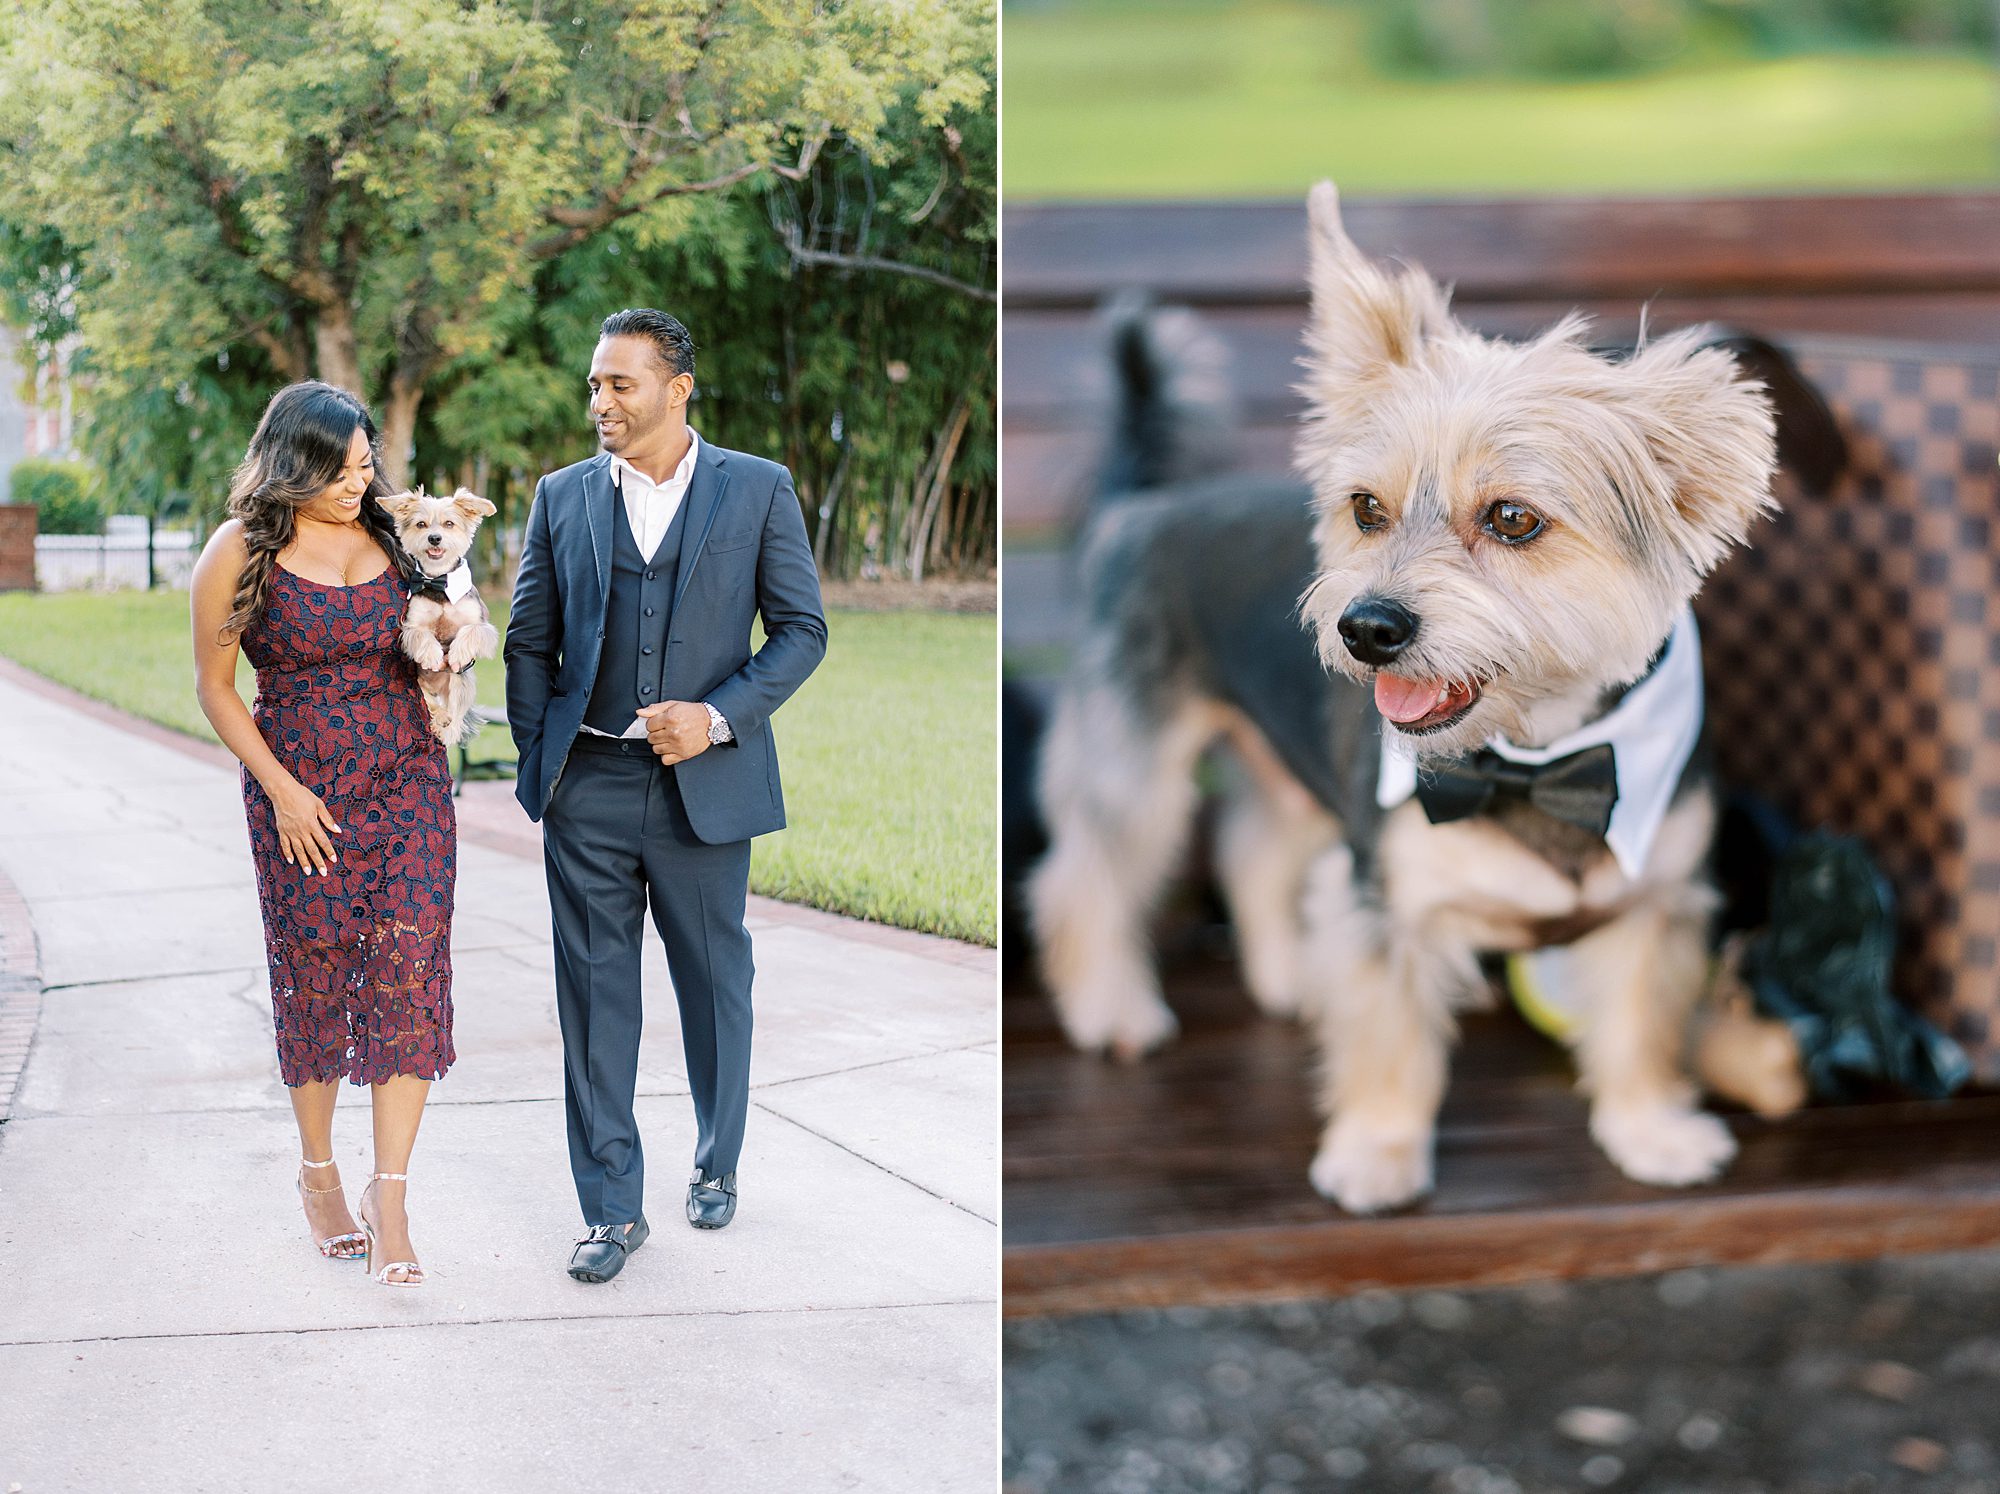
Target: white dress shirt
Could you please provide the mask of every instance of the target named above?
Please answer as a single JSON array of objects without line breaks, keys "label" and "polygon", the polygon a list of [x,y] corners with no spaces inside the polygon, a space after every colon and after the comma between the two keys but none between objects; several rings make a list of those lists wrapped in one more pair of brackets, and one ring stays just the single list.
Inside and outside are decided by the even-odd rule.
[{"label": "white dress shirt", "polygon": [[641,556],[649,561],[658,549],[691,483],[700,447],[699,437],[690,429],[690,444],[682,460],[664,482],[656,482],[619,455],[612,458],[611,477],[621,492],[630,530]]},{"label": "white dress shirt", "polygon": [[[656,482],[620,456],[613,455],[610,471],[613,482],[621,494],[630,531],[641,556],[650,560],[660,547],[689,488],[700,449],[700,438],[690,429],[688,451],[664,482]],[[647,737],[647,719],[637,716],[621,735],[626,738]],[[734,739],[726,722],[709,706],[711,721],[718,725],[724,740]],[[579,729],[593,735],[607,735],[586,724]]]}]

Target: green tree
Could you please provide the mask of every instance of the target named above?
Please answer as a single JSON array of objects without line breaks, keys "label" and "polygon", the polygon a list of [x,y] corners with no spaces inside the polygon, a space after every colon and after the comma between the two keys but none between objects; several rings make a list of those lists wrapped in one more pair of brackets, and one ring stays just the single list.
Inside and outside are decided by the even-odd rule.
[{"label": "green tree", "polygon": [[519,518],[514,482],[573,460],[584,451],[583,376],[602,316],[623,305],[658,304],[684,319],[698,341],[695,425],[711,440],[776,456],[793,470],[823,571],[852,576],[872,562],[892,576],[987,569],[995,562],[995,313],[996,133],[990,108],[960,108],[935,125],[909,103],[891,111],[871,153],[835,136],[800,179],[749,185],[697,205],[688,233],[650,244],[616,228],[542,268],[532,303],[506,321],[491,346],[459,361],[440,391],[419,446],[434,459],[439,481],[465,481],[501,505],[504,522]]},{"label": "green tree", "polygon": [[[119,410],[128,443],[197,441],[278,381],[317,376],[360,392],[381,410],[391,472],[404,476],[429,393],[483,359],[499,393],[534,397],[492,361],[513,333],[534,322],[537,278],[612,231],[640,254],[678,240],[704,218],[704,202],[750,183],[810,180],[830,143],[886,162],[885,123],[903,109],[932,131],[988,98],[991,13],[971,0],[591,0],[551,11],[532,0],[12,0],[0,9],[0,216],[14,231],[0,246],[0,275],[56,261],[100,408]],[[163,481],[206,479],[218,463],[213,436]]]}]

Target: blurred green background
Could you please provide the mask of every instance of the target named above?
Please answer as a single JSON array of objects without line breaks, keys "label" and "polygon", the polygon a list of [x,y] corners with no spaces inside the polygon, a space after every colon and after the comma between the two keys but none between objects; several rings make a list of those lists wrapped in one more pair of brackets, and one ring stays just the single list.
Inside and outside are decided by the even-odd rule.
[{"label": "blurred green background", "polygon": [[2000,182],[2000,81],[1990,0],[1294,0],[1050,0],[1005,9],[1003,192],[1010,198],[1289,195],[1328,175],[1349,192],[1377,195],[1687,192],[1976,186]]}]

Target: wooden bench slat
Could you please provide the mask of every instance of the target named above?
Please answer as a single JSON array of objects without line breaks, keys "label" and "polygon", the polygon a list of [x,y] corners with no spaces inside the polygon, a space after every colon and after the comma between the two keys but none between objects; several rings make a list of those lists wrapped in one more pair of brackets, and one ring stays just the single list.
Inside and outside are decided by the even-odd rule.
[{"label": "wooden bench slat", "polygon": [[[1656,300],[1647,309],[1647,326],[1655,333],[1705,322],[1732,324],[1783,341],[1819,342],[1829,339],[1875,339],[2000,350],[2000,289],[1991,297],[1906,295],[1822,298],[1777,295]],[[1102,429],[1109,386],[1104,330],[1096,313],[1075,311],[1010,312],[1005,333],[1004,430]],[[1297,413],[1304,306],[1206,309],[1201,323],[1229,352],[1228,383],[1245,419],[1252,422],[1291,418]],[[1639,302],[1563,302],[1498,307],[1456,305],[1469,324],[1490,335],[1521,337],[1545,330],[1573,308],[1593,316],[1593,334],[1609,342],[1629,340],[1639,329]]]},{"label": "wooden bench slat", "polygon": [[2000,1242],[2000,1097],[1813,1108],[1776,1124],[1733,1116],[1743,1152],[1722,1181],[1686,1192],[1647,1188],[1622,1177],[1592,1144],[1567,1057],[1509,1013],[1470,1016],[1439,1125],[1437,1193],[1413,1211],[1370,1219],[1346,1216],[1311,1192],[1305,1174],[1320,1129],[1311,1100],[1311,1046],[1302,1028],[1256,1017],[1225,964],[1205,960],[1171,967],[1167,987],[1185,1028],[1174,1044],[1131,1068],[1070,1051],[1033,988],[1016,982],[1005,1004],[1004,1292],[1009,1313],[1097,1310],[1169,1302],[1224,1302],[1394,1287],[1465,1285],[1735,1261],[1852,1258]]},{"label": "wooden bench slat", "polygon": [[[1342,208],[1351,235],[1369,253],[1413,258],[1473,301],[1560,301],[1662,294],[1992,291],[2000,287],[2000,193],[1711,198],[1599,198],[1423,201],[1353,200]],[[1303,199],[1280,201],[1173,203],[1010,203],[1005,211],[1005,300],[1011,314],[1031,307],[1090,305],[1109,277],[1197,303],[1304,300],[1306,219]]]}]

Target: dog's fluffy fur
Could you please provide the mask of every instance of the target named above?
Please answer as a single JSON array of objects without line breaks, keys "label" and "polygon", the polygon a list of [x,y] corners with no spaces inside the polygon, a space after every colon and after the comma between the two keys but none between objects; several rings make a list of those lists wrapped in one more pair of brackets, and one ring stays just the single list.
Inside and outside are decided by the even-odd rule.
[{"label": "dog's fluffy fur", "polygon": [[[429,708],[432,732],[449,747],[463,744],[480,726],[472,708],[477,692],[472,666],[477,659],[493,657],[500,639],[476,588],[449,604],[421,594],[411,598],[400,637],[403,649],[420,670],[420,684]],[[450,497],[432,497],[421,488],[379,500],[394,519],[399,542],[416,567],[429,577],[444,577],[466,557],[480,522],[497,511],[491,502],[461,487]]]},{"label": "dog's fluffy fur", "polygon": [[[1397,1206],[1426,1191],[1455,1011],[1483,998],[1482,954],[1530,947],[1553,922],[1596,923],[1570,947],[1593,990],[1575,1045],[1595,1139],[1630,1177],[1669,1186],[1712,1178],[1735,1151],[1728,1129],[1698,1108],[1681,1064],[1690,1008],[1705,984],[1714,793],[1699,769],[1686,774],[1640,877],[1628,879],[1600,840],[1559,823],[1477,818],[1433,826],[1415,800],[1382,814],[1372,801],[1381,720],[1367,690],[1378,672],[1342,640],[1340,620],[1361,599],[1390,597],[1422,621],[1393,673],[1437,685],[1444,704],[1405,738],[1423,760],[1467,752],[1497,733],[1529,748],[1556,740],[1602,714],[1648,667],[1702,580],[1769,504],[1775,452],[1771,405],[1726,354],[1682,333],[1645,343],[1620,363],[1591,354],[1574,317],[1525,345],[1483,339],[1452,320],[1445,292],[1419,269],[1375,265],[1345,235],[1331,183],[1311,193],[1311,311],[1298,468],[1311,494],[1282,483],[1208,483],[1111,506],[1088,544],[1092,618],[1043,745],[1039,787],[1052,845],[1028,887],[1044,975],[1069,1036],[1081,1046],[1135,1057],[1176,1030],[1150,967],[1145,920],[1180,851],[1196,801],[1195,762],[1219,740],[1234,764],[1214,847],[1250,990],[1265,1010],[1310,1016],[1323,1046],[1325,1130],[1309,1176],[1320,1191],[1355,1212]],[[1268,661],[1300,619],[1328,674],[1311,703],[1270,687]],[[1308,581],[1295,618],[1248,615],[1256,567]],[[1329,747],[1319,776],[1272,724],[1277,713],[1309,713]],[[1507,545],[1485,523],[1500,500],[1529,506],[1545,526],[1526,543]],[[1357,525],[1357,493],[1372,495],[1380,523]]]}]

